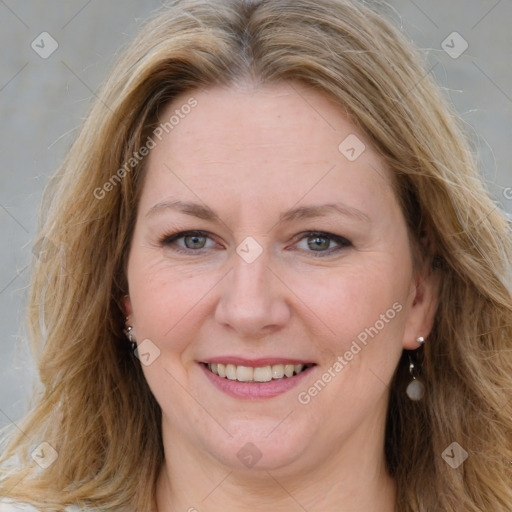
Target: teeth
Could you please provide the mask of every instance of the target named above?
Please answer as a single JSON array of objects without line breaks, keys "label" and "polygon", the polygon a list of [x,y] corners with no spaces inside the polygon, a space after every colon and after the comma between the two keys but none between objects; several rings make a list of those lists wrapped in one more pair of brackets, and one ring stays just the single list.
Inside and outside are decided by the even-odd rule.
[{"label": "teeth", "polygon": [[236,366],[232,364],[227,364],[226,367],[226,378],[228,378],[230,380],[237,380],[237,375]]},{"label": "teeth", "polygon": [[280,379],[286,376],[289,378],[300,373],[305,369],[305,365],[301,364],[294,365],[292,364],[278,364],[270,366],[256,367],[238,366],[231,364],[211,363],[207,365],[209,370],[213,373],[221,377],[242,382],[268,382],[274,379]]},{"label": "teeth", "polygon": [[272,370],[271,366],[267,366],[265,367],[258,367],[254,368],[253,373],[253,377],[254,381],[259,382],[267,382],[272,380]]},{"label": "teeth", "polygon": [[294,372],[295,367],[291,364],[288,364],[284,366],[284,372],[286,377],[292,377]]},{"label": "teeth", "polygon": [[275,379],[283,378],[284,376],[284,365],[280,364],[278,364],[272,366],[272,377]]},{"label": "teeth", "polygon": [[237,366],[236,369],[236,380],[243,382],[248,382],[253,380],[254,372],[253,373],[253,368],[249,367],[241,366]]}]

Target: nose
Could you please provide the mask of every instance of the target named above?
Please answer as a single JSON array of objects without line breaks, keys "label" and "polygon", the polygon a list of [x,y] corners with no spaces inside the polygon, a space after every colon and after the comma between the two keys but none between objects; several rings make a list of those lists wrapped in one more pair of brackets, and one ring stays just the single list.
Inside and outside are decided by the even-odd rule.
[{"label": "nose", "polygon": [[233,268],[222,282],[221,295],[215,311],[215,318],[217,322],[235,331],[240,336],[246,338],[260,338],[282,328],[290,319],[290,310],[286,295],[288,290],[269,267],[269,260],[264,252],[255,261],[248,263],[235,253],[233,257]]}]

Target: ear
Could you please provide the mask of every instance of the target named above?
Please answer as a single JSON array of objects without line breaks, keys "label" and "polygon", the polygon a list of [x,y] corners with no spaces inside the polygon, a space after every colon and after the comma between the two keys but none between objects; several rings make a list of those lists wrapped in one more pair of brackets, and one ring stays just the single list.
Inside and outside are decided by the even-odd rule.
[{"label": "ear", "polygon": [[426,266],[415,275],[411,290],[409,306],[409,315],[407,319],[404,334],[403,345],[406,350],[415,350],[420,346],[416,340],[420,336],[426,339],[430,333],[433,325],[438,304],[439,296],[440,275],[438,270],[432,269],[430,265]]},{"label": "ear", "polygon": [[131,302],[129,295],[124,295],[122,299],[122,310],[125,317],[128,318],[133,314]]}]

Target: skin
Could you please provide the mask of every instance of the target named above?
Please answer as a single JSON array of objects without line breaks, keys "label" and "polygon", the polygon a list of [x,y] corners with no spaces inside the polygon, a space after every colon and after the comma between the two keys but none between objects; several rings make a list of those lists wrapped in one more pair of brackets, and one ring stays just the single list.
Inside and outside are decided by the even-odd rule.
[{"label": "skin", "polygon": [[[420,266],[413,270],[412,251],[405,220],[391,186],[391,173],[363,135],[346,119],[343,110],[319,93],[299,84],[284,83],[257,87],[247,83],[227,88],[219,86],[180,95],[160,113],[163,121],[193,95],[198,105],[150,151],[128,262],[129,295],[124,305],[138,343],[149,338],[161,353],[143,372],[162,410],[165,462],[158,481],[155,502],[158,511],[297,511],[394,511],[396,486],[384,468],[384,431],[389,385],[403,349],[417,349],[416,338],[430,333],[436,303],[435,282]],[[271,399],[249,400],[228,396],[209,383],[199,362],[223,354],[253,358],[270,356],[302,359],[317,363],[299,386]],[[402,308],[307,405],[299,403],[298,394],[309,389],[349,349],[353,341],[397,302]],[[291,208],[337,202],[359,211],[359,217],[331,212],[324,216],[278,222],[280,214]],[[201,219],[157,204],[173,200],[190,201],[208,206],[218,214],[219,221]],[[355,134],[367,147],[355,161],[349,161],[337,148],[349,134]],[[249,264],[235,250],[250,235],[261,245],[262,254]],[[249,441],[255,445],[262,458],[252,467],[246,467],[236,455]],[[169,245],[161,242],[166,236],[185,230],[205,230],[210,238],[182,238]],[[309,231],[321,231],[347,238],[352,244],[346,246],[322,238],[319,249]],[[188,253],[176,252],[177,245]]]}]

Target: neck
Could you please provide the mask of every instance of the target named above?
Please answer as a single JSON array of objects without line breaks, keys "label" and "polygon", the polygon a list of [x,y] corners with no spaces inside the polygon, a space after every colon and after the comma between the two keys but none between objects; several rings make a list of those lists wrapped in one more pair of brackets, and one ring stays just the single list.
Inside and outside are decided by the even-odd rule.
[{"label": "neck", "polygon": [[386,470],[384,455],[384,438],[373,429],[365,432],[357,432],[317,463],[299,468],[282,467],[268,470],[257,470],[256,466],[244,471],[226,466],[183,442],[169,441],[177,439],[175,431],[171,436],[163,436],[166,458],[157,484],[156,501],[158,512],[186,511],[191,512],[261,512],[271,510],[278,512],[292,512],[302,509],[311,512],[322,512],[326,510],[372,512],[395,512],[395,483]]}]

